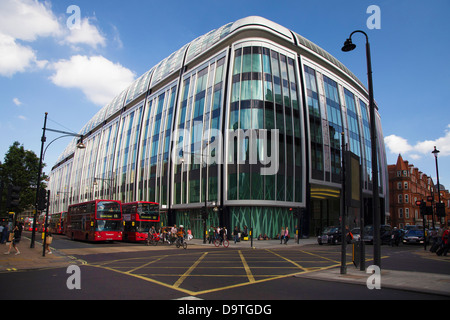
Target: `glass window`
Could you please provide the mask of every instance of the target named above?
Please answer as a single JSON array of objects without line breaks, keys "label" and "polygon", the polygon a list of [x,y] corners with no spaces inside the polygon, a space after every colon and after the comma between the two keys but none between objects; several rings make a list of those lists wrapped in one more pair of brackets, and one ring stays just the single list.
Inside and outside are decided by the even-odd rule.
[{"label": "glass window", "polygon": [[197,78],[197,82],[196,93],[198,93],[205,90],[206,88],[208,71],[208,67],[205,67],[205,68],[198,72]]},{"label": "glass window", "polygon": [[371,181],[372,172],[371,167],[371,146],[370,129],[368,113],[367,109],[367,105],[361,100],[359,100],[360,109],[362,117],[362,126],[363,130],[362,131],[363,137],[364,153],[363,170],[365,170],[365,174],[367,177],[367,181]]},{"label": "glass window", "polygon": [[[258,166],[249,163],[250,157],[249,153],[252,149],[248,137],[238,143],[236,138],[234,145],[235,150],[229,150],[228,163],[232,160],[233,154],[246,164],[228,165],[228,199],[252,199],[285,200],[287,195],[289,200],[294,202],[294,195],[297,191],[296,180],[301,179],[301,145],[300,140],[301,134],[299,106],[295,70],[295,60],[268,48],[257,46],[248,46],[236,50],[232,68],[233,72],[231,83],[231,98],[229,114],[229,129],[256,129],[255,137],[261,138],[259,129],[279,129],[280,136],[279,147],[279,158],[283,163],[279,167],[279,176],[261,176]],[[255,142],[259,162],[266,154],[271,155],[270,150],[262,150],[262,142]],[[286,189],[286,177],[289,173],[292,176],[288,180],[290,185]],[[298,156],[299,166],[296,166],[294,158]],[[270,148],[270,140],[266,148]],[[295,200],[302,197],[295,196]],[[294,140],[294,135],[299,138]],[[231,141],[227,142],[232,147]],[[285,141],[289,138],[289,144]],[[236,154],[239,149],[239,155]]]},{"label": "glass window", "polygon": [[242,66],[242,73],[252,72],[252,62],[251,47],[246,47],[243,49]]},{"label": "glass window", "polygon": [[343,132],[342,121],[341,109],[338,92],[337,83],[324,75],[323,77],[326,96],[326,101],[328,114],[330,141],[331,163],[332,182],[340,182],[340,172],[341,166],[340,162],[341,156],[340,154],[341,150],[341,132]]},{"label": "glass window", "polygon": [[268,107],[267,108],[268,104],[266,102],[265,115],[265,129],[269,130],[274,129],[275,129],[274,115],[273,104],[269,104],[272,106]]},{"label": "glass window", "polygon": [[248,79],[244,80],[244,78],[241,83],[241,95],[240,100],[249,100],[252,98],[251,89],[251,81]]},{"label": "glass window", "polygon": [[252,72],[258,72],[258,73],[262,72],[262,64],[261,60],[262,52],[262,48],[260,47],[253,47],[252,62]]},{"label": "glass window", "polygon": [[262,129],[264,128],[263,109],[255,108],[253,108],[252,111],[252,123],[251,128],[256,129]]},{"label": "glass window", "polygon": [[251,81],[252,89],[252,93],[251,98],[255,100],[263,100],[262,81],[260,80],[253,80]]},{"label": "glass window", "polygon": [[240,172],[239,175],[239,199],[250,199],[250,189],[251,191],[250,184],[250,173],[248,172]]},{"label": "glass window", "polygon": [[263,53],[262,57],[263,61],[263,72],[267,74],[271,74],[270,54],[270,50],[266,48],[263,48]]},{"label": "glass window", "polygon": [[223,58],[219,60],[218,59],[217,64],[215,78],[214,84],[217,84],[223,81],[224,73],[223,75],[224,70],[224,66],[225,58]]},{"label": "glass window", "polygon": [[235,50],[235,56],[233,70],[233,75],[240,74],[241,72],[241,65],[242,53],[242,49],[239,49]]},{"label": "glass window", "polygon": [[347,109],[347,117],[349,133],[349,140],[350,150],[361,158],[360,136],[359,133],[358,116],[356,111],[356,107],[354,95],[348,90],[344,87],[344,93]]}]

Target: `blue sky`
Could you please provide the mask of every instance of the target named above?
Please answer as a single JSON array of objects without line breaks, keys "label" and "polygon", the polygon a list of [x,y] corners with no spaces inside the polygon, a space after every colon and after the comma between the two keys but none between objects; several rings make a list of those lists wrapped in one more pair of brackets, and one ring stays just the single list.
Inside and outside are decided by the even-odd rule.
[{"label": "blue sky", "polygon": [[[348,53],[341,52],[342,44],[352,31],[360,28],[369,35],[371,45],[375,99],[379,105],[389,165],[395,163],[399,153],[407,160],[436,181],[435,161],[431,152],[435,144],[440,151],[439,158],[440,182],[450,189],[450,113],[447,97],[450,90],[450,39],[449,0],[422,1],[418,0],[354,0],[348,1],[320,0],[314,1],[292,0],[268,1],[264,0],[152,1],[135,0],[119,1],[50,0],[46,1],[24,0],[0,0],[0,133],[0,160],[15,140],[39,155],[44,113],[49,112],[47,127],[59,130],[78,132],[93,115],[133,81],[163,59],[197,37],[228,23],[247,16],[258,15],[280,24],[308,38],[342,62],[366,84],[367,80],[363,35],[357,34],[352,38],[358,49]],[[70,141],[69,137],[53,142],[46,153],[47,172]],[[380,10],[380,29],[369,29],[366,24],[372,14],[366,12],[369,5],[377,5]],[[80,10],[79,20],[73,11],[66,12],[70,5],[76,5]],[[68,28],[67,20],[80,23],[78,28]],[[60,135],[48,132],[47,143]]]}]

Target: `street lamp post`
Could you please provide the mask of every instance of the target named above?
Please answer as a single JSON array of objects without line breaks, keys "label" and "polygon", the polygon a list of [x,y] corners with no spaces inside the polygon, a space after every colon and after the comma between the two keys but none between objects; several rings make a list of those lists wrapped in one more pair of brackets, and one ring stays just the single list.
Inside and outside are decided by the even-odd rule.
[{"label": "street lamp post", "polygon": [[[48,113],[45,112],[43,132],[41,139],[41,145],[40,156],[39,160],[37,181],[36,188],[35,209],[33,221],[32,234],[30,244],[30,248],[35,248],[35,233],[37,216],[39,195],[43,160],[45,156],[45,152],[50,144],[56,140],[63,137],[59,137],[50,142],[44,150],[44,146],[46,141],[45,131],[50,131],[64,134],[64,136],[73,136],[81,138],[76,148],[83,149],[86,147],[83,143],[83,135],[52,129],[46,127]],[[46,226],[44,226],[44,230],[46,230]]]},{"label": "street lamp post", "polygon": [[371,149],[372,157],[371,155],[372,167],[372,180],[373,184],[372,191],[373,218],[374,220],[373,224],[374,228],[373,232],[374,250],[374,264],[381,268],[380,231],[381,218],[380,214],[379,199],[378,176],[377,145],[377,136],[375,114],[375,107],[373,89],[372,71],[370,50],[370,46],[367,34],[363,31],[357,30],[352,32],[342,48],[342,51],[346,52],[351,51],[357,47],[352,42],[351,38],[354,33],[361,33],[365,35],[366,39],[366,52],[367,70],[368,80],[369,102],[370,125],[371,145]]},{"label": "street lamp post", "polygon": [[[440,186],[439,181],[438,162],[438,153],[440,152],[434,145],[434,150],[431,152],[434,154],[435,158],[436,171],[437,179],[437,183],[438,201],[438,205],[436,205],[436,208],[441,207],[440,206],[441,201],[440,196]],[[439,214],[436,209],[437,217],[440,217]],[[441,224],[442,220],[442,219],[439,219]],[[433,217],[433,224],[434,222],[434,215]]]}]

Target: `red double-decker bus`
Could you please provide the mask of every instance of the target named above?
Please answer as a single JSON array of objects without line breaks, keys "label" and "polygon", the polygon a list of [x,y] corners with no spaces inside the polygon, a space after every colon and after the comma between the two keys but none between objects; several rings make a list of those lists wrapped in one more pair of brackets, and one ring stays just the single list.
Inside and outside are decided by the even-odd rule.
[{"label": "red double-decker bus", "polygon": [[57,213],[54,213],[48,216],[49,223],[49,229],[50,233],[57,234],[65,234],[65,224],[67,212],[61,212]]},{"label": "red double-decker bus", "polygon": [[122,213],[121,202],[116,200],[94,200],[92,201],[71,205],[70,205],[68,209],[66,225],[66,235],[73,240],[98,241],[118,241],[122,240]]},{"label": "red double-decker bus", "polygon": [[157,227],[157,225],[160,221],[159,204],[154,202],[136,201],[137,202],[126,203],[122,204],[123,215],[124,233],[124,240],[133,241],[143,241],[147,239],[149,229],[153,226]]}]

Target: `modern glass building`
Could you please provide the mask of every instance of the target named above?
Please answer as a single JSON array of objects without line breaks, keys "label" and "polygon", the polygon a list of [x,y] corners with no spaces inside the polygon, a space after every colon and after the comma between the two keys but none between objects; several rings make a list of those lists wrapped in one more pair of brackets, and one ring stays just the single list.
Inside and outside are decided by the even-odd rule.
[{"label": "modern glass building", "polygon": [[[312,42],[280,25],[260,17],[247,17],[214,30],[190,42],[145,73],[98,112],[81,130],[86,149],[76,149],[76,139],[64,150],[50,174],[51,212],[64,211],[71,204],[99,198],[117,199],[126,202],[139,200],[159,202],[163,225],[182,224],[193,231],[194,237],[203,238],[202,208],[208,207],[207,226],[226,226],[230,234],[236,225],[242,230],[245,226],[254,228],[254,235],[265,234],[274,238],[285,226],[293,233],[299,223],[301,235],[313,235],[322,227],[339,223],[341,184],[342,132],[349,150],[359,156],[362,167],[363,206],[351,211],[348,223],[351,228],[359,219],[359,210],[364,212],[366,223],[371,223],[371,151],[368,102],[368,93],[361,81],[336,59]],[[387,167],[379,114],[376,111],[378,134],[379,184],[382,220],[387,214]],[[300,219],[294,218],[293,211],[301,211]]]}]

